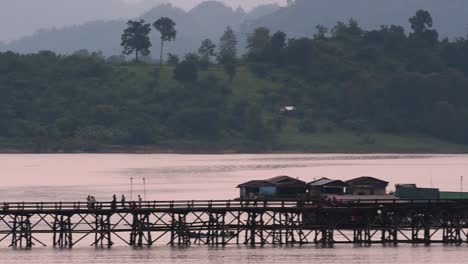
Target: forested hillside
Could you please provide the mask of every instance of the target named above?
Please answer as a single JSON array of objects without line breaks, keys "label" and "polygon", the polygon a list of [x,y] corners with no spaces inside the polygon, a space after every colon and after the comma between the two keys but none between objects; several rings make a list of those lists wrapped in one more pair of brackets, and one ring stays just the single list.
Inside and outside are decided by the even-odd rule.
[{"label": "forested hillside", "polygon": [[333,27],[337,21],[347,21],[351,19],[357,20],[363,29],[370,30],[376,29],[385,24],[389,25],[394,24],[403,26],[407,30],[411,29],[410,24],[406,19],[413,15],[416,11],[421,9],[429,11],[435,20],[435,24],[441,37],[454,38],[466,34],[468,27],[468,6],[466,0],[450,0],[446,1],[434,0],[353,0],[349,1],[339,0],[293,0],[290,5],[275,12],[261,17],[246,24],[243,28],[242,33],[247,33],[258,27],[267,27],[272,30],[281,30],[288,33],[291,37],[300,37],[311,36],[316,33],[314,26],[320,24],[329,27]]},{"label": "forested hillside", "polygon": [[[257,19],[261,16],[275,12],[279,7],[275,5],[268,5],[260,6],[248,12],[241,9],[235,10],[217,1],[207,1],[197,6],[188,12],[168,4],[159,5],[139,16],[149,22],[160,17],[170,17],[177,21],[178,35],[178,42],[168,46],[168,51],[172,53],[182,55],[188,52],[192,52],[204,38],[218,38],[227,26],[231,26],[236,29],[244,22]],[[0,43],[0,51],[10,50],[22,53],[32,53],[44,50],[50,50],[62,54],[70,54],[78,50],[87,49],[91,51],[101,51],[108,56],[120,54],[120,37],[122,29],[125,25],[126,20],[110,20],[89,22],[84,24],[55,29],[46,29],[39,31],[34,34],[12,42],[2,48]],[[159,49],[157,42],[158,38],[155,34],[152,39],[155,44],[152,49],[155,54]]]},{"label": "forested hillside", "polygon": [[71,56],[63,56],[48,52],[26,55],[7,52],[0,55],[0,148],[36,151],[107,151],[115,147],[128,148],[143,146],[156,149],[198,151],[223,150],[244,151],[374,151],[378,152],[419,151],[466,151],[468,143],[468,38],[460,38],[456,41],[440,40],[430,13],[421,10],[409,20],[413,30],[408,32],[398,25],[384,26],[378,30],[366,31],[356,22],[339,23],[329,30],[319,26],[314,38],[290,38],[284,32],[271,32],[265,28],[258,28],[248,36],[247,54],[243,57],[236,56],[235,34],[230,28],[225,31],[216,49],[209,43],[197,53],[191,53],[181,59],[170,57],[167,64],[124,63],[105,59],[99,54],[78,53]]},{"label": "forested hillside", "polygon": [[[207,1],[188,11],[169,5],[160,5],[148,10],[138,17],[150,22],[162,16],[170,17],[176,21],[178,26],[178,40],[167,47],[169,52],[180,55],[193,51],[200,41],[206,38],[219,38],[226,26],[230,26],[238,33],[239,41],[239,50],[244,53],[245,43],[245,34],[249,33],[258,27],[266,27],[273,31],[280,30],[288,33],[289,37],[311,37],[317,32],[315,26],[320,24],[330,28],[340,21],[356,20],[364,30],[378,29],[383,24],[394,24],[403,26],[407,32],[411,29],[407,19],[420,9],[428,10],[432,15],[441,38],[447,37],[451,39],[464,35],[468,29],[468,5],[466,0],[392,0],[296,0],[290,2],[289,6],[282,7],[275,5],[263,5],[249,11],[232,9],[217,1]],[[92,51],[101,51],[107,56],[120,54],[118,38],[126,20],[110,20],[103,18],[104,20],[60,28],[46,28],[31,35],[12,42],[4,46],[0,45],[0,51],[10,50],[22,53],[28,53],[49,50],[62,54],[70,54],[78,50],[85,49]],[[157,37],[153,36],[153,55],[158,52]],[[111,1],[107,0],[106,3],[99,3],[99,9],[103,8]],[[81,2],[73,5],[81,6]]]},{"label": "forested hillside", "polygon": [[468,94],[468,43],[465,37],[452,42],[445,40],[440,41],[438,33],[433,27],[434,22],[429,12],[420,10],[409,20],[412,30],[406,34],[403,27],[393,25],[383,26],[378,30],[366,31],[360,28],[356,21],[351,20],[347,23],[339,23],[329,30],[320,26],[313,39],[305,38],[287,40],[286,34],[279,32],[272,34],[266,29],[260,27],[250,38],[249,43],[250,51],[247,57],[253,71],[259,75],[282,82],[285,88],[280,94],[282,100],[286,99],[292,104],[299,106],[303,126],[314,131],[314,120],[324,120],[346,127],[372,130],[391,133],[416,132],[464,143],[468,143],[468,105],[465,99]]}]

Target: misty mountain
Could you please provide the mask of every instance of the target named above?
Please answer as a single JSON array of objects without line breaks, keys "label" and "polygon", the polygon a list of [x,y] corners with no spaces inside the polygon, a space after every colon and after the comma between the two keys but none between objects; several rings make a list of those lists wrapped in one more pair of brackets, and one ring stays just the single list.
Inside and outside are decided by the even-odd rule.
[{"label": "misty mountain", "polygon": [[[204,2],[188,11],[173,6],[168,4],[160,5],[144,13],[141,17],[151,23],[163,16],[170,17],[177,22],[178,37],[176,41],[168,43],[166,51],[180,55],[197,50],[202,40],[209,37],[216,43],[228,24],[238,31],[240,42],[239,48],[241,52],[245,46],[245,36],[258,26],[265,26],[273,30],[281,30],[287,32],[290,37],[311,36],[315,33],[315,26],[321,24],[331,28],[339,21],[346,21],[352,18],[358,21],[361,26],[366,29],[372,29],[384,24],[395,24],[404,26],[409,31],[408,19],[419,9],[426,9],[432,13],[434,20],[434,26],[439,32],[442,37],[448,37],[452,38],[466,35],[468,28],[468,2],[464,0],[452,0],[448,1],[432,0],[354,0],[350,1],[338,0],[296,0],[294,4],[282,8],[277,5],[266,5],[258,7],[249,12],[239,9],[234,9],[216,1]],[[32,35],[4,45],[0,44],[0,50],[11,50],[23,53],[29,53],[41,50],[52,50],[56,52],[68,54],[81,49],[87,49],[93,51],[101,50],[106,55],[121,54],[120,37],[127,21],[121,20],[97,21],[75,26],[58,29],[41,30]],[[154,57],[158,57],[159,45],[159,34],[153,30],[151,34],[153,45],[152,52]]]},{"label": "misty mountain", "polygon": [[[246,12],[242,9],[233,9],[221,3],[214,1],[207,1],[188,11],[166,4],[160,5],[143,14],[140,18],[145,19],[148,23],[152,23],[161,17],[171,17],[177,24],[178,35],[176,41],[167,43],[165,52],[183,54],[197,50],[202,40],[209,37],[216,43],[225,29],[229,25],[236,29],[243,23],[257,19],[264,15],[277,11],[280,7],[276,5],[267,5],[256,8],[250,12]],[[0,46],[0,50],[10,50],[23,53],[31,53],[43,50],[51,50],[58,53],[69,54],[81,49],[87,49],[91,51],[101,51],[106,55],[121,54],[120,39],[123,31],[126,26],[126,20],[115,20],[113,21],[95,21],[80,25],[56,29],[41,30],[32,35],[10,43],[4,47]],[[159,47],[159,33],[153,30],[151,36],[153,45],[152,50],[153,57],[158,57]]]},{"label": "misty mountain", "polygon": [[439,32],[442,37],[447,37],[452,38],[466,35],[468,28],[468,1],[464,0],[450,0],[446,1],[436,0],[354,0],[350,1],[338,0],[296,0],[294,4],[245,24],[242,28],[242,33],[247,33],[260,26],[267,27],[274,31],[281,30],[288,33],[288,35],[296,37],[301,36],[312,36],[315,32],[315,26],[319,24],[332,28],[339,21],[347,22],[350,18],[357,20],[361,27],[368,29],[375,29],[383,25],[397,24],[403,26],[408,30],[410,30],[408,19],[415,14],[416,10],[423,9],[428,10],[432,14],[434,21],[434,26]]},{"label": "misty mountain", "polygon": [[272,14],[276,11],[280,9],[280,8],[278,5],[274,4],[265,4],[267,5],[262,5],[255,8],[250,12],[247,15],[247,20],[256,19],[256,18],[260,18],[267,15]]},{"label": "misty mountain", "polygon": [[[68,0],[17,0],[11,1],[5,0],[1,0],[0,15],[0,23],[2,25],[0,41],[9,41],[17,39],[22,36],[30,35],[40,28],[46,28],[70,26],[96,20],[110,20],[121,19],[136,16],[149,9],[139,4],[132,4],[117,0],[82,0],[78,1]],[[153,7],[157,0],[153,0]]]},{"label": "misty mountain", "polygon": [[68,27],[61,29],[41,30],[32,35],[13,42],[3,48],[22,53],[32,53],[43,50],[51,50],[58,53],[68,54],[81,49],[88,49],[91,51],[105,51],[106,54],[121,54],[120,41],[120,36],[125,25],[125,21],[96,21],[77,26]]}]

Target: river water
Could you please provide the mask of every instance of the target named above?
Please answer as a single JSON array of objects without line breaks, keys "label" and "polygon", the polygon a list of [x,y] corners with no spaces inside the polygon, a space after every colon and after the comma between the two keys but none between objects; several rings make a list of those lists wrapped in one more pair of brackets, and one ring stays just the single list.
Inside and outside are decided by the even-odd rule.
[{"label": "river water", "polygon": [[[288,175],[309,181],[322,177],[346,179],[362,176],[373,176],[390,182],[389,191],[398,183],[415,183],[422,187],[436,187],[446,191],[468,190],[468,155],[462,155],[336,155],[332,154],[314,155],[164,155],[86,154],[54,155],[0,155],[0,201],[83,201],[87,195],[94,195],[99,201],[109,200],[113,194],[131,196],[140,195],[148,200],[232,199],[238,197],[238,184],[254,179],[262,179],[279,175]],[[39,264],[62,263],[123,263],[224,263],[371,263],[466,263],[468,259],[468,246],[433,246],[429,247],[405,245],[390,247],[375,245],[371,247],[361,247],[346,245],[338,245],[333,248],[320,248],[313,246],[291,247],[272,247],[252,248],[241,246],[218,247],[194,246],[187,248],[173,248],[166,246],[157,246],[150,249],[135,250],[119,244],[110,250],[89,248],[82,245],[70,250],[59,250],[48,247],[37,247],[32,250],[13,250],[1,245],[0,250],[0,263],[24,263]],[[465,181],[460,180],[462,176],[467,176]]]}]

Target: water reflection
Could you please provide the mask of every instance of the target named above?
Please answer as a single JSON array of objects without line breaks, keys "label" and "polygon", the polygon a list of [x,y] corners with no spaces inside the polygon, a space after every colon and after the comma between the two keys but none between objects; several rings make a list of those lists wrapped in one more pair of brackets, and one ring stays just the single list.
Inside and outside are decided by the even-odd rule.
[{"label": "water reflection", "polygon": [[[309,181],[322,177],[346,179],[367,175],[374,176],[390,182],[390,189],[397,183],[416,183],[423,187],[437,186],[443,189],[456,191],[460,189],[459,177],[468,171],[468,156],[460,155],[347,155],[326,154],[318,155],[293,154],[289,155],[168,155],[126,155],[122,154],[100,155],[79,154],[75,155],[62,155],[0,155],[0,164],[2,164],[2,187],[0,187],[0,200],[6,201],[17,200],[38,200],[49,201],[58,199],[70,201],[83,198],[90,194],[101,200],[108,200],[114,193],[130,195],[130,177],[134,178],[134,194],[142,194],[144,187],[141,179],[146,178],[148,199],[166,200],[189,199],[226,199],[238,197],[238,191],[235,187],[240,183],[255,179],[262,179],[278,175],[289,175]],[[463,188],[468,190],[468,185]]]},{"label": "water reflection", "polygon": [[[223,199],[234,198],[238,196],[237,184],[254,179],[261,179],[278,175],[290,175],[308,181],[321,177],[348,179],[365,175],[371,175],[389,181],[391,186],[397,183],[416,183],[423,187],[437,186],[444,190],[460,190],[459,177],[465,175],[468,170],[468,156],[463,155],[243,155],[114,155],[0,155],[2,187],[0,187],[0,201],[67,201],[84,200],[88,194],[93,194],[99,200],[110,200],[114,193],[130,195],[129,178],[134,177],[133,195],[143,193],[142,177],[146,178],[148,199],[164,200],[185,199]],[[84,246],[70,250],[61,250],[49,248],[35,248],[29,251],[0,248],[1,263],[59,264],[108,263],[123,264],[146,263],[252,263],[381,263],[464,263],[468,256],[468,246],[434,246],[428,247],[404,245],[393,247],[373,246],[368,248],[343,245],[338,245],[332,249],[311,246],[297,247],[275,247],[251,248],[242,246],[216,247],[195,246],[188,248],[173,248],[165,246],[136,250],[121,245],[111,250],[89,248]],[[468,180],[463,188],[468,191]]]},{"label": "water reflection", "polygon": [[70,250],[58,250],[41,248],[28,251],[7,249],[0,249],[2,257],[2,263],[58,264],[109,263],[117,264],[144,263],[172,263],[176,264],[190,262],[191,264],[220,263],[232,264],[237,263],[336,263],[340,264],[375,263],[385,264],[394,263],[463,263],[468,256],[467,247],[437,246],[428,247],[407,245],[395,247],[384,247],[380,246],[362,247],[341,245],[334,248],[320,248],[313,246],[291,247],[268,247],[251,248],[242,246],[222,247],[215,248],[195,246],[188,248],[155,247],[150,249],[133,249],[125,247],[118,247],[110,250],[102,249],[77,248]]}]

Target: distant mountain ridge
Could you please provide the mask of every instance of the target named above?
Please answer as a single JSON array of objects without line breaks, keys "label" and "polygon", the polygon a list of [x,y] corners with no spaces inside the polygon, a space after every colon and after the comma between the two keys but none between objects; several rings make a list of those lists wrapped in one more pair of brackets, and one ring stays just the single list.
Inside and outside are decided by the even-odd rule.
[{"label": "distant mountain ridge", "polygon": [[[169,4],[163,4],[156,7],[143,14],[140,18],[145,19],[148,23],[152,23],[161,17],[171,17],[177,24],[178,35],[176,41],[167,44],[166,52],[174,53],[180,55],[197,50],[202,40],[210,37],[216,43],[228,25],[236,29],[244,22],[257,19],[261,16],[277,11],[280,7],[276,5],[264,5],[247,12],[242,9],[233,9],[217,1],[206,1],[187,12]],[[120,38],[126,23],[123,19],[114,21],[96,21],[70,27],[59,29],[41,30],[32,35],[0,47],[0,50],[10,50],[22,53],[33,53],[42,50],[51,50],[58,53],[69,54],[82,49],[87,49],[91,51],[102,51],[106,56],[121,54]],[[153,45],[151,54],[157,54],[159,49],[159,38],[158,33],[153,31],[151,35]]]},{"label": "distant mountain ridge", "polygon": [[356,0],[349,1],[337,0],[296,0],[294,4],[267,15],[261,17],[244,25],[241,33],[247,33],[258,27],[263,26],[275,31],[280,30],[287,32],[289,36],[297,37],[302,36],[312,36],[315,32],[315,26],[319,24],[331,28],[339,21],[345,22],[352,18],[356,20],[364,29],[376,29],[383,25],[387,25],[394,24],[404,26],[406,30],[410,30],[408,19],[415,14],[416,11],[422,9],[427,10],[432,14],[434,21],[434,26],[438,31],[441,37],[447,37],[452,38],[466,36],[468,32],[468,1],[464,0],[449,0],[445,1],[437,0]]},{"label": "distant mountain ridge", "polygon": [[[285,8],[274,4],[260,6],[248,12],[241,9],[234,9],[216,1],[210,1],[204,2],[188,11],[167,4],[159,5],[145,13],[140,17],[151,23],[163,16],[172,18],[177,24],[178,35],[176,41],[168,43],[164,51],[181,55],[196,51],[204,38],[211,38],[216,44],[227,25],[231,25],[238,32],[240,52],[244,49],[246,36],[256,28],[262,26],[269,27],[272,31],[281,30],[287,33],[289,37],[312,36],[315,32],[315,26],[319,24],[332,28],[338,21],[346,21],[353,18],[365,29],[377,28],[385,24],[395,24],[404,26],[409,31],[408,18],[414,15],[417,10],[424,9],[430,11],[434,19],[434,26],[442,37],[452,38],[466,36],[468,31],[468,0],[450,0],[446,1],[436,0],[354,0],[350,1],[338,0],[297,0]],[[50,50],[60,53],[69,54],[77,50],[86,49],[93,51],[101,50],[107,56],[120,54],[122,50],[120,46],[120,37],[127,21],[121,20],[112,21],[97,21],[70,27],[38,31],[35,34],[7,44],[0,44],[0,51],[10,50],[22,53],[30,53],[42,50]],[[151,35],[153,44],[152,51],[153,57],[158,54],[159,46],[158,33],[153,31]]]}]

